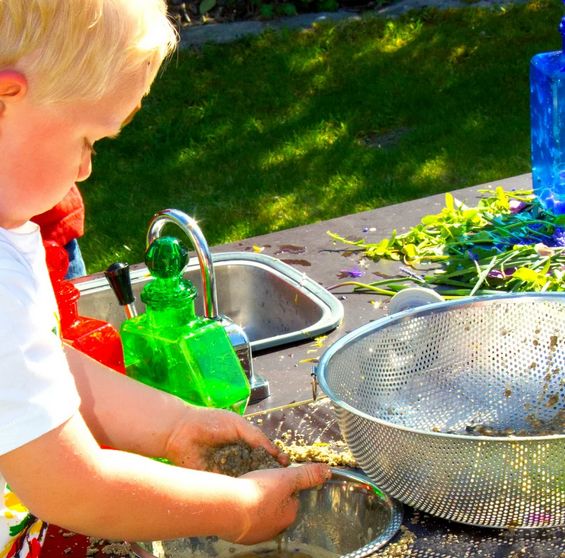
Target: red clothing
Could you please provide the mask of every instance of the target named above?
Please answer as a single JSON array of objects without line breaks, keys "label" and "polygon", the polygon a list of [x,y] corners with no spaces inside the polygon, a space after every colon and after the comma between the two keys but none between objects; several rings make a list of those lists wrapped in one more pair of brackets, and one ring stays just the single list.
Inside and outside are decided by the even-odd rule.
[{"label": "red clothing", "polygon": [[81,237],[84,232],[84,224],[85,210],[82,197],[76,185],[74,185],[63,200],[56,205],[50,210],[32,218],[32,221],[36,223],[40,226],[42,236],[44,240],[50,240],[54,241],[61,246],[65,246],[69,242],[74,239]]}]

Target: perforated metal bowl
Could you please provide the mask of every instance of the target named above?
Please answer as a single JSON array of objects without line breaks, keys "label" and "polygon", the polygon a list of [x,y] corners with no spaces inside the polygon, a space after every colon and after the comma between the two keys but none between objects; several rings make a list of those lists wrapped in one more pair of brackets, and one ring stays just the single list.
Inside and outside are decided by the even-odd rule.
[{"label": "perforated metal bowl", "polygon": [[468,524],[493,527],[541,527],[565,525],[565,432],[557,425],[565,413],[565,295],[555,293],[482,297],[429,305],[378,320],[345,336],[324,352],[316,371],[317,382],[335,405],[342,433],[363,471],[387,493],[409,505],[441,517]]}]

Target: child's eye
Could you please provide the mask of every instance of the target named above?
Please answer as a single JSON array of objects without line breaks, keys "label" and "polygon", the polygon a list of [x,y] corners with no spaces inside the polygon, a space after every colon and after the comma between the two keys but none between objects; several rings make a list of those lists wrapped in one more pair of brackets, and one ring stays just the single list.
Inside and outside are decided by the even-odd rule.
[{"label": "child's eye", "polygon": [[85,138],[84,143],[85,141],[85,148],[89,150],[92,155],[96,155],[96,151],[94,149],[93,145],[89,140]]}]

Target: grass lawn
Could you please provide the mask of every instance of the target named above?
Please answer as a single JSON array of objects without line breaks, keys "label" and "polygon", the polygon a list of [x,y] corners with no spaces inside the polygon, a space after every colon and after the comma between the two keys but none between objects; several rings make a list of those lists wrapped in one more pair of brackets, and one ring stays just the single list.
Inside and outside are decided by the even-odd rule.
[{"label": "grass lawn", "polygon": [[309,31],[270,32],[234,43],[178,52],[158,79],[138,116],[117,139],[98,143],[93,176],[81,187],[87,207],[87,231],[80,244],[90,273],[100,271],[115,260],[142,262],[147,223],[154,212],[167,207],[179,208],[198,219],[210,245],[218,244],[523,173],[530,171],[529,122],[529,60],[535,53],[560,49],[558,26],[562,11],[560,0],[536,0],[506,9],[428,10],[388,21],[369,16],[357,21],[321,24]]}]

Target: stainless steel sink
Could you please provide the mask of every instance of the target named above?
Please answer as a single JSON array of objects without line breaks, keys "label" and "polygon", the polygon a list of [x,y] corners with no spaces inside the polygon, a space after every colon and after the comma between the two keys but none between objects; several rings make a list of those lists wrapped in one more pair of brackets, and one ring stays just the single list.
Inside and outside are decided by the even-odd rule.
[{"label": "stainless steel sink", "polygon": [[[249,339],[251,348],[255,351],[312,338],[335,328],[343,319],[343,307],[340,301],[320,285],[298,270],[275,258],[261,254],[245,252],[227,252],[213,255],[219,313],[228,317],[243,328]],[[108,321],[118,328],[125,318],[124,309],[120,307],[112,290],[103,276],[89,276],[75,281],[75,285],[80,290],[79,309],[80,314]],[[144,312],[144,307],[138,295],[150,277],[146,267],[138,266],[131,270],[132,285],[138,312]],[[201,292],[200,268],[195,257],[187,266],[185,275]],[[197,313],[203,314],[200,294],[197,301]]]}]

